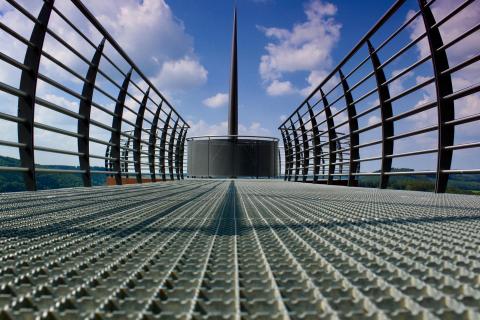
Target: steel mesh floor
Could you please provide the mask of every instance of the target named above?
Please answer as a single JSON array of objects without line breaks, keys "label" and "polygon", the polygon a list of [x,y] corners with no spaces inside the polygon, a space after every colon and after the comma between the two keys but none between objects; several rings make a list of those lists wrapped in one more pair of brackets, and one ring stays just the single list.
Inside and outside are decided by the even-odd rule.
[{"label": "steel mesh floor", "polygon": [[480,319],[480,197],[324,186],[271,181],[229,180],[191,180],[172,183],[48,191],[0,195],[0,319],[139,319],[178,318],[213,319],[217,318],[382,319]]}]

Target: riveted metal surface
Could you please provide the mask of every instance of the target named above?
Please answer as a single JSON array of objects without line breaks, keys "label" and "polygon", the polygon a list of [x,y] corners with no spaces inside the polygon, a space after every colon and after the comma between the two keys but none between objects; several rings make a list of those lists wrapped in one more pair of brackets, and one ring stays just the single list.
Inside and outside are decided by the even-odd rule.
[{"label": "riveted metal surface", "polygon": [[340,187],[272,181],[195,179],[162,183],[58,190],[0,195],[0,319],[155,319],[159,318],[196,319],[263,319],[267,318],[330,319],[478,319],[480,308],[480,198],[472,196]]}]

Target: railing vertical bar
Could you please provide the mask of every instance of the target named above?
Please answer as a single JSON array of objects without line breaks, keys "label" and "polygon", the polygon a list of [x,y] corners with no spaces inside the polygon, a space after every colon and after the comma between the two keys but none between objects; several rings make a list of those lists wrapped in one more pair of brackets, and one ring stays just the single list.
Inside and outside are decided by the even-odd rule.
[{"label": "railing vertical bar", "polygon": [[178,180],[180,180],[180,150],[181,140],[182,142],[185,127],[186,126],[182,125],[180,132],[177,138],[177,143],[175,149],[175,171],[177,179]]},{"label": "railing vertical bar", "polygon": [[[115,115],[112,121],[112,127],[114,130],[111,135],[111,140],[114,145],[111,150],[111,157],[116,159],[113,163],[113,168],[115,172],[115,180],[117,185],[122,185],[121,164],[121,135],[123,114],[124,106],[128,88],[130,81],[132,70],[130,70],[126,75],[118,95],[114,113]],[[129,151],[123,150],[123,157],[125,158],[127,152]]]},{"label": "railing vertical bar", "polygon": [[184,158],[185,142],[188,130],[188,125],[185,124],[185,130],[180,146],[180,166],[181,178],[183,181],[184,177],[184,167],[183,169],[184,162]]},{"label": "railing vertical bar", "polygon": [[298,181],[299,172],[301,164],[301,153],[300,155],[301,150],[297,132],[293,122],[294,121],[290,120],[292,129],[293,138],[295,145],[295,168],[294,181]]},{"label": "railing vertical bar", "polygon": [[92,182],[90,162],[90,140],[91,112],[93,95],[95,87],[95,83],[100,61],[105,43],[105,37],[98,46],[92,59],[88,70],[82,91],[82,96],[84,99],[80,99],[79,114],[82,118],[78,119],[77,131],[79,135],[78,142],[78,152],[82,154],[79,157],[80,170],[83,170],[82,179],[85,187],[92,187]]},{"label": "railing vertical bar", "polygon": [[170,136],[169,146],[168,153],[168,164],[169,168],[170,180],[174,180],[174,167],[173,162],[174,150],[173,152],[174,145],[174,141],[176,136],[179,119],[177,116],[177,120],[176,120]]},{"label": "railing vertical bar", "polygon": [[19,90],[25,92],[27,96],[19,96],[18,103],[18,117],[26,121],[17,124],[18,136],[18,142],[26,146],[23,148],[19,148],[20,163],[22,167],[29,169],[24,172],[24,181],[26,190],[32,191],[36,190],[36,179],[34,149],[34,124],[35,102],[38,74],[43,46],[47,30],[47,26],[50,18],[54,3],[54,0],[46,0],[43,5],[38,17],[38,21],[33,28],[30,41],[34,46],[28,46],[25,54],[24,63],[27,69],[22,70],[20,82]]},{"label": "railing vertical bar", "polygon": [[282,138],[284,145],[284,155],[285,161],[284,176],[284,180],[285,182],[288,178],[288,164],[289,154],[288,156],[289,149],[283,128],[280,128],[280,133],[281,131]]},{"label": "railing vertical bar", "polygon": [[333,180],[333,176],[331,175],[335,172],[336,153],[337,147],[336,143],[334,139],[337,137],[335,129],[334,119],[333,119],[331,110],[330,105],[322,89],[320,89],[321,96],[324,107],[327,126],[329,143],[329,162],[328,171],[327,184],[332,184]]},{"label": "railing vertical bar", "polygon": [[437,27],[432,28],[436,23],[435,18],[425,0],[418,0],[425,28],[431,54],[437,99],[438,137],[438,146],[435,193],[444,193],[447,187],[449,174],[443,171],[450,170],[452,161],[453,151],[449,149],[445,149],[445,147],[453,145],[454,141],[454,126],[445,125],[445,122],[453,120],[455,116],[454,103],[453,99],[443,99],[443,97],[453,93],[452,79],[450,73],[443,73],[443,71],[448,70],[449,66],[447,54],[445,50],[436,50],[443,46],[443,42],[440,31]]},{"label": "railing vertical bar", "polygon": [[137,183],[141,183],[143,182],[141,166],[141,139],[143,128],[144,116],[147,102],[150,91],[150,86],[146,92],[142,101],[139,108],[136,120],[136,124],[134,132],[134,138],[135,136],[134,143],[134,162],[135,160],[134,166],[136,175]]},{"label": "railing vertical bar", "polygon": [[382,152],[381,169],[379,187],[383,189],[388,186],[389,175],[386,175],[385,172],[390,172],[392,165],[392,158],[386,156],[393,154],[394,144],[394,140],[386,138],[394,136],[394,122],[385,120],[393,116],[393,114],[391,102],[389,102],[390,96],[388,85],[381,85],[386,82],[386,78],[383,69],[380,68],[381,64],[377,54],[370,41],[367,41],[370,57],[374,70],[377,87],[380,106],[382,129]]},{"label": "railing vertical bar", "polygon": [[303,120],[298,111],[297,113],[297,117],[298,115],[300,128],[302,134],[302,138],[303,158],[303,163],[302,178],[303,182],[306,182],[309,169],[308,167],[309,165],[309,146],[307,133],[304,124]]},{"label": "railing vertical bar", "polygon": [[318,181],[319,169],[321,153],[321,149],[319,136],[319,130],[318,130],[316,118],[309,102],[307,100],[307,104],[313,135],[313,154],[314,160],[313,181],[314,183]]},{"label": "railing vertical bar", "polygon": [[149,166],[151,178],[153,182],[156,182],[155,162],[156,146],[157,136],[158,122],[161,109],[163,104],[163,99],[158,106],[153,119],[150,132],[148,154],[149,152]]},{"label": "railing vertical bar", "polygon": [[160,150],[160,159],[159,157],[160,165],[160,171],[162,176],[162,180],[166,182],[165,157],[165,149],[167,134],[169,128],[169,124],[171,117],[172,111],[171,109],[165,121],[164,126],[162,133],[161,139]]},{"label": "railing vertical bar", "polygon": [[350,144],[349,149],[349,167],[348,182],[348,186],[356,186],[356,178],[354,174],[357,172],[358,162],[354,161],[359,159],[359,150],[353,147],[359,144],[359,140],[358,133],[354,133],[358,128],[358,121],[356,117],[356,108],[353,102],[353,98],[351,92],[350,92],[348,83],[344,76],[340,68],[339,73],[342,85],[344,91],[344,95],[347,106],[347,110],[349,131]]}]

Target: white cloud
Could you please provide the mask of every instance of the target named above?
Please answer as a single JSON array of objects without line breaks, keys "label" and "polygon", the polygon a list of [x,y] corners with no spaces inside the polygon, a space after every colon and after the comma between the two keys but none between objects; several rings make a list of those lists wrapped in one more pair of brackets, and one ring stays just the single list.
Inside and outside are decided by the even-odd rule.
[{"label": "white cloud", "polygon": [[183,22],[174,15],[167,3],[163,0],[147,0],[141,1],[133,0],[100,1],[90,0],[88,6],[106,28],[123,47],[146,72],[157,69],[166,61],[183,59],[187,56],[193,58],[194,54],[192,37],[186,33]]},{"label": "white cloud", "polygon": [[253,122],[248,126],[246,126],[242,124],[239,125],[239,134],[241,135],[262,136],[270,136],[271,134],[270,130],[267,129],[263,127],[262,126],[260,122]]},{"label": "white cloud", "polygon": [[281,117],[280,118],[279,117],[280,121],[284,122],[287,118],[287,116],[283,114],[279,116]]},{"label": "white cloud", "polygon": [[[260,62],[259,71],[263,81],[270,82],[281,79],[285,74],[300,71],[318,72],[327,70],[331,67],[332,63],[331,53],[340,36],[341,24],[334,20],[333,16],[337,13],[337,7],[330,3],[317,0],[312,0],[305,8],[305,13],[308,21],[294,25],[291,30],[282,28],[269,27],[271,28],[258,27],[271,41],[265,47],[267,54],[263,55]],[[313,74],[311,80],[314,81],[317,74]],[[311,86],[315,84],[308,82]]]},{"label": "white cloud", "polygon": [[217,93],[217,94],[213,96],[203,100],[202,103],[206,106],[210,108],[218,108],[227,105],[229,99],[229,95],[225,93]]},{"label": "white cloud", "polygon": [[[329,73],[325,70],[315,70],[311,71],[306,79],[308,86],[302,89],[301,92],[304,96],[308,96],[313,90],[317,88],[320,83],[327,77]],[[338,76],[334,75],[336,76],[331,77],[323,87],[321,88],[325,91],[337,84],[339,80]]]},{"label": "white cloud", "polygon": [[296,92],[296,89],[295,89],[290,81],[283,81],[273,80],[267,88],[267,94],[271,96],[278,96],[283,95],[292,94]]},{"label": "white cloud", "polygon": [[[197,121],[188,121],[190,128],[188,131],[188,136],[201,136],[210,135],[215,136],[222,135],[226,135],[228,127],[228,122],[226,121],[210,124],[203,120],[199,120]],[[238,130],[240,135],[267,136],[271,135],[271,131],[263,127],[260,122],[253,122],[248,125],[243,124],[239,124]]]},{"label": "white cloud", "polygon": [[[193,39],[186,31],[182,21],[175,17],[171,9],[164,0],[147,0],[141,1],[133,0],[98,1],[88,0],[86,5],[125,51],[147,76],[155,79],[160,91],[174,91],[180,89],[187,90],[193,87],[202,85],[206,82],[208,73],[196,56],[193,45]],[[56,15],[53,13],[49,25],[60,37],[79,51],[88,59],[93,56],[93,49]],[[101,36],[97,30],[85,21],[81,14],[70,2],[63,1],[55,4],[61,12],[66,16],[88,37],[96,44],[100,42]],[[67,65],[81,74],[86,72],[86,65],[65,47],[58,42],[47,37],[44,46],[45,50]],[[0,20],[29,39],[31,30],[31,24],[25,24],[25,18],[15,10],[6,7],[4,14],[0,16]],[[124,70],[128,68],[122,58],[107,44],[104,51],[112,60]],[[54,75],[57,79],[62,76],[56,67],[46,59],[42,59],[42,67],[47,75]],[[38,13],[41,2],[24,0],[23,3],[31,12]],[[23,55],[25,50],[21,44],[20,49],[10,45],[15,57],[15,51]],[[73,81],[75,78],[66,73],[62,82]],[[113,70],[108,63],[103,62],[100,67]],[[3,34],[0,39],[4,42],[11,38],[5,39]],[[18,60],[23,62],[23,57],[18,56]],[[116,79],[121,83],[122,79]]]},{"label": "white cloud", "polygon": [[[388,85],[391,96],[393,96],[397,95],[405,90],[404,82],[408,79],[415,75],[413,71],[409,71]],[[391,76],[394,77],[398,75],[405,70],[403,69],[396,69],[391,72]]]},{"label": "white cloud", "polygon": [[207,80],[208,71],[197,61],[187,57],[176,60],[166,61],[163,65],[159,72],[152,80],[155,85],[168,91],[184,91],[204,84]]},{"label": "white cloud", "polygon": [[374,116],[370,116],[368,120],[368,124],[369,126],[372,125],[376,124],[382,121],[381,120],[378,116],[372,115]]}]

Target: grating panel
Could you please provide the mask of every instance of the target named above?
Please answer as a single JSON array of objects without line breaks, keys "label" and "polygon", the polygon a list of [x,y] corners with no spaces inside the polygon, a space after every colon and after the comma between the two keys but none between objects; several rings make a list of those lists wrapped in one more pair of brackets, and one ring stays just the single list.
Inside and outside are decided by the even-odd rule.
[{"label": "grating panel", "polygon": [[0,195],[0,319],[141,319],[174,318],[216,319],[220,318],[379,319],[478,319],[480,308],[480,198],[471,196],[295,184],[275,181],[223,180],[192,180],[167,183],[72,189]]}]

